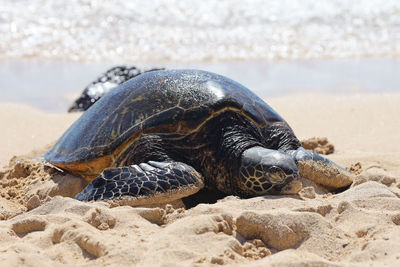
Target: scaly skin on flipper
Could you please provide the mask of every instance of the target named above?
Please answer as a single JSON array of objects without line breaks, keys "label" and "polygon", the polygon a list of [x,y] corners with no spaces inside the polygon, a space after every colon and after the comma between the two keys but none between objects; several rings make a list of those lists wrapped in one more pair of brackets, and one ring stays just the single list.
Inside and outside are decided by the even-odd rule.
[{"label": "scaly skin on flipper", "polygon": [[[132,166],[107,169],[81,192],[76,197],[76,199],[88,201],[102,199],[121,199],[121,201],[129,202],[131,206],[147,205],[170,202],[187,196],[195,193],[204,187],[203,179],[199,173],[191,167],[186,164],[180,162],[164,163],[150,161],[148,164],[144,163]],[[123,198],[127,196],[131,198]]]},{"label": "scaly skin on flipper", "polygon": [[298,148],[297,150],[287,151],[295,160],[299,170],[301,177],[311,180],[318,184],[322,185],[330,189],[335,189],[344,187],[349,185],[353,182],[353,178],[351,173],[346,170],[335,163],[313,151],[302,148]]}]

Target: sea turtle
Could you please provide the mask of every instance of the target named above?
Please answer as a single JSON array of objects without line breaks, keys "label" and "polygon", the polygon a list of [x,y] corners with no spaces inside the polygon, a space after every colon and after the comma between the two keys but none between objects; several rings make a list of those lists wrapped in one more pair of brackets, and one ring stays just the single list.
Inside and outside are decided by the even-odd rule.
[{"label": "sea turtle", "polygon": [[94,81],[89,84],[83,91],[79,98],[76,99],[67,112],[72,112],[85,111],[92,105],[108,92],[124,82],[143,73],[156,70],[162,70],[163,68],[140,69],[134,66],[127,67],[127,66],[122,65],[120,66],[116,66],[108,70],[100,76]]},{"label": "sea turtle", "polygon": [[107,199],[120,200],[129,199],[132,205],[143,205],[172,201],[195,193],[203,187],[218,189],[224,193],[247,197],[275,193],[296,193],[301,189],[300,176],[304,177],[331,188],[340,188],[348,185],[353,181],[350,173],[329,160],[312,151],[303,149],[289,125],[267,104],[248,89],[227,77],[200,70],[161,70],[142,74],[124,83],[107,94],[90,108],[71,126],[45,155],[45,159],[52,164],[73,174],[84,177],[90,184],[75,197],[79,200],[89,200]]}]

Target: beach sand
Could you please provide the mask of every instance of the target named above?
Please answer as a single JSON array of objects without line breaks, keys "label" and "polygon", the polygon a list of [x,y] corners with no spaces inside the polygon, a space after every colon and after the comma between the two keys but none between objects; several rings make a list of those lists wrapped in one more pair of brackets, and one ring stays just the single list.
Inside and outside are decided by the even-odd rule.
[{"label": "beach sand", "polygon": [[83,179],[60,173],[39,163],[25,160],[42,155],[80,114],[49,114],[21,104],[0,103],[0,164],[2,168],[0,174],[0,259],[3,266],[91,266],[95,265],[102,266],[205,266],[214,265],[260,266],[273,265],[280,266],[393,265],[400,264],[400,106],[400,93],[384,94],[336,95],[321,94],[293,95],[271,98],[266,101],[286,119],[300,139],[315,137],[326,137],[336,150],[326,157],[355,172],[355,180],[352,186],[343,192],[334,194],[328,193],[311,184],[306,185],[298,196],[268,196],[245,199],[229,196],[219,200],[214,204],[201,203],[191,208],[167,205],[156,208],[111,207],[105,202],[88,203],[80,202],[71,198],[86,185]]}]

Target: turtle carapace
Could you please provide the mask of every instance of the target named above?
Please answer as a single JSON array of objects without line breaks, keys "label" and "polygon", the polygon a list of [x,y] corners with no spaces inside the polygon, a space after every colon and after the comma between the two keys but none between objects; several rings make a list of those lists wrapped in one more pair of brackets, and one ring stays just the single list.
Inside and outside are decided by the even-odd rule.
[{"label": "turtle carapace", "polygon": [[127,197],[134,198],[133,205],[142,205],[170,201],[193,194],[204,187],[217,189],[227,194],[243,196],[254,196],[272,193],[296,193],[301,189],[300,177],[310,179],[329,188],[339,188],[349,185],[352,181],[350,173],[329,160],[312,151],[303,149],[292,130],[285,120],[268,105],[248,89],[236,82],[223,76],[201,70],[160,70],[142,74],[124,83],[104,96],[85,112],[63,135],[45,155],[46,160],[52,164],[73,174],[84,177],[90,183],[76,198],[80,200],[121,199]]}]

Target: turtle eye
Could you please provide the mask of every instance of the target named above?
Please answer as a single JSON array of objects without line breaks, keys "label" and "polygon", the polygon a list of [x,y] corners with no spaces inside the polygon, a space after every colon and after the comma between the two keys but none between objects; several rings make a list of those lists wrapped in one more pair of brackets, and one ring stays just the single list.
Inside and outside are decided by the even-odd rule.
[{"label": "turtle eye", "polygon": [[276,173],[282,171],[281,168],[280,168],[276,166],[273,166],[269,168],[269,171],[272,175],[272,173]]},{"label": "turtle eye", "polygon": [[269,176],[269,179],[272,184],[278,184],[283,183],[286,179],[287,176],[284,171],[280,168],[276,166],[271,166],[273,167],[270,167],[267,175]]}]

